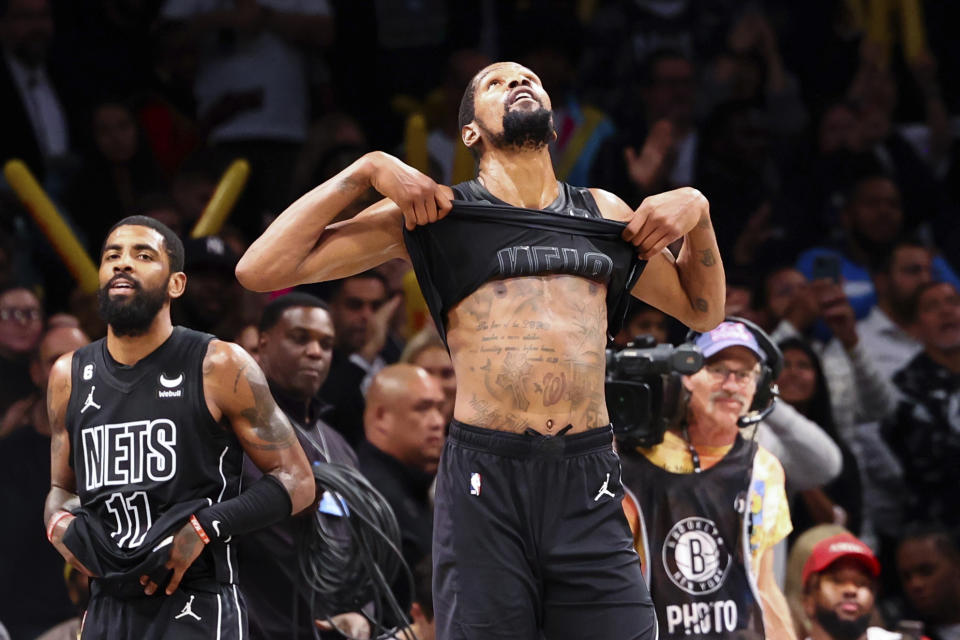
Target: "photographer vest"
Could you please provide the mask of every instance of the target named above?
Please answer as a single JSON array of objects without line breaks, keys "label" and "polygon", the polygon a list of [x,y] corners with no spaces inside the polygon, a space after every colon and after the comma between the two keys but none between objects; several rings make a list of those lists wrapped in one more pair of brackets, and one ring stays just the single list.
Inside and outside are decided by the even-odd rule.
[{"label": "photographer vest", "polygon": [[608,333],[616,334],[625,316],[631,290],[647,264],[637,256],[636,248],[621,238],[625,223],[604,219],[589,190],[561,183],[558,198],[543,210],[515,207],[496,198],[475,179],[452,187],[456,198],[452,210],[441,220],[402,233],[422,293],[438,329],[445,340],[445,320],[450,309],[488,281],[504,278],[556,274],[573,274],[594,280],[606,286]]},{"label": "photographer vest", "polygon": [[[658,618],[660,637],[704,640],[726,638],[762,639],[764,635],[759,593],[750,566],[748,518],[744,518],[744,498],[750,485],[756,449],[738,435],[733,447],[719,463],[699,473],[672,473],[659,467],[635,450],[623,451],[621,457],[623,486],[635,497],[640,516],[645,573]],[[751,495],[752,501],[763,497]]]}]

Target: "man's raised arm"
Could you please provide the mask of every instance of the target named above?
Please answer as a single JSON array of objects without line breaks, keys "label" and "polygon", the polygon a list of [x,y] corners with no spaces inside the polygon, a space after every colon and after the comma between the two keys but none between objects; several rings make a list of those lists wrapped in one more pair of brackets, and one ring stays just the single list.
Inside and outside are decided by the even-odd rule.
[{"label": "man's raised arm", "polygon": [[[693,330],[709,331],[723,320],[725,300],[725,276],[706,198],[696,189],[685,187],[646,198],[635,212],[615,195],[596,189],[591,190],[605,215],[628,222],[622,237],[636,246],[638,253],[649,262],[631,293],[679,320]],[[666,247],[682,236],[683,244],[676,261]]]},{"label": "man's raised arm", "polygon": [[[400,225],[401,219],[408,229],[443,218],[450,209],[452,193],[448,188],[437,185],[432,179],[385,153],[371,151],[338,174],[301,197],[288,207],[249,248],[236,267],[237,278],[245,288],[257,291],[269,291],[299,284],[339,278],[363,271],[393,258],[406,256]],[[340,212],[371,186],[388,199],[369,207],[352,219],[331,224]]]}]

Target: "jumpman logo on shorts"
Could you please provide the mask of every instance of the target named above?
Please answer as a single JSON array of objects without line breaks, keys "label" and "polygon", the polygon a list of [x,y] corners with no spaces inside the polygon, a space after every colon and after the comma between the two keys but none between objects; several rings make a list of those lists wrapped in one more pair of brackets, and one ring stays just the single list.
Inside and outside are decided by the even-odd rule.
[{"label": "jumpman logo on shorts", "polygon": [[92,386],[83,406],[80,412],[82,414],[89,408],[93,407],[99,411],[102,407],[94,401],[93,394],[95,390],[95,386]]},{"label": "jumpman logo on shorts", "polygon": [[608,486],[610,478],[610,474],[607,472],[606,477],[598,493],[594,499],[595,502],[599,500],[602,496],[607,495],[611,497],[611,498],[615,498],[615,494],[608,490]]},{"label": "jumpman logo on shorts", "polygon": [[199,622],[202,618],[196,614],[192,610],[192,604],[196,595],[190,595],[190,598],[184,606],[182,610],[174,619],[179,619],[185,616],[190,616],[194,618]]}]

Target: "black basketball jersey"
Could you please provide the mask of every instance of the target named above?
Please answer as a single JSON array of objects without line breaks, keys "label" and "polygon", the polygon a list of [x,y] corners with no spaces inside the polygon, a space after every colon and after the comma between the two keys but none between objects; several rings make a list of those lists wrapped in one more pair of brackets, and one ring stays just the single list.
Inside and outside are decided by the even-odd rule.
[{"label": "black basketball jersey", "polygon": [[636,451],[624,451],[621,456],[623,486],[635,496],[640,513],[646,565],[644,569],[657,614],[661,637],[705,640],[734,637],[764,639],[762,611],[756,585],[749,568],[749,538],[745,513],[747,490],[751,483],[755,448],[738,436],[734,446],[719,463],[699,473],[673,473],[661,468]]},{"label": "black basketball jersey", "polygon": [[446,315],[451,308],[488,281],[502,278],[562,273],[578,275],[607,285],[608,333],[616,334],[624,317],[632,288],[641,274],[646,262],[638,258],[635,247],[621,238],[625,223],[604,219],[590,191],[561,183],[557,199],[543,211],[515,207],[496,198],[475,179],[452,187],[456,198],[452,209],[444,219],[403,232],[406,246],[422,292],[439,331],[444,337]]},{"label": "black basketball jersey", "polygon": [[[137,577],[152,550],[183,526],[194,511],[239,494],[243,452],[233,432],[214,422],[204,398],[202,364],[212,336],[178,326],[161,346],[133,366],[120,365],[111,358],[104,338],[76,351],[72,361],[72,387],[65,424],[71,441],[71,460],[82,507],[64,542],[85,564],[108,581],[124,582]],[[237,582],[235,551],[231,543],[213,541],[188,571],[183,581]]]}]

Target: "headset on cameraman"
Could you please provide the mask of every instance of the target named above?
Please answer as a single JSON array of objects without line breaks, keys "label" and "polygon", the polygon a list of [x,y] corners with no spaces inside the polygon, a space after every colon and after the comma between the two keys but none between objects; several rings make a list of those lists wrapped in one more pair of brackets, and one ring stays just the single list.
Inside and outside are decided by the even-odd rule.
[{"label": "headset on cameraman", "polygon": [[[736,316],[725,317],[724,322],[738,323],[744,326],[753,336],[765,357],[760,363],[760,374],[757,379],[752,402],[746,414],[738,418],[737,425],[742,429],[756,425],[766,418],[773,410],[779,392],[776,381],[782,371],[783,357],[781,350],[761,328],[752,321]],[[681,427],[693,460],[694,470],[697,474],[701,471],[698,454],[690,441],[687,431],[685,410],[690,396],[689,390],[680,382],[678,392],[678,398],[670,401],[678,402],[683,411]],[[686,337],[686,342],[695,343],[702,334],[691,330]],[[755,429],[751,437],[751,449],[755,450],[757,446],[757,433]]]},{"label": "headset on cameraman", "polygon": [[[756,387],[751,405],[745,415],[740,417],[737,423],[740,428],[747,428],[760,422],[772,412],[776,398],[779,394],[776,381],[782,371],[783,363],[783,356],[781,350],[771,339],[768,334],[752,321],[738,316],[725,317],[724,322],[739,323],[750,331],[761,350],[765,354],[765,358],[760,364],[761,370],[756,382]],[[702,334],[691,330],[687,335],[685,341],[689,343],[695,343]]]}]

